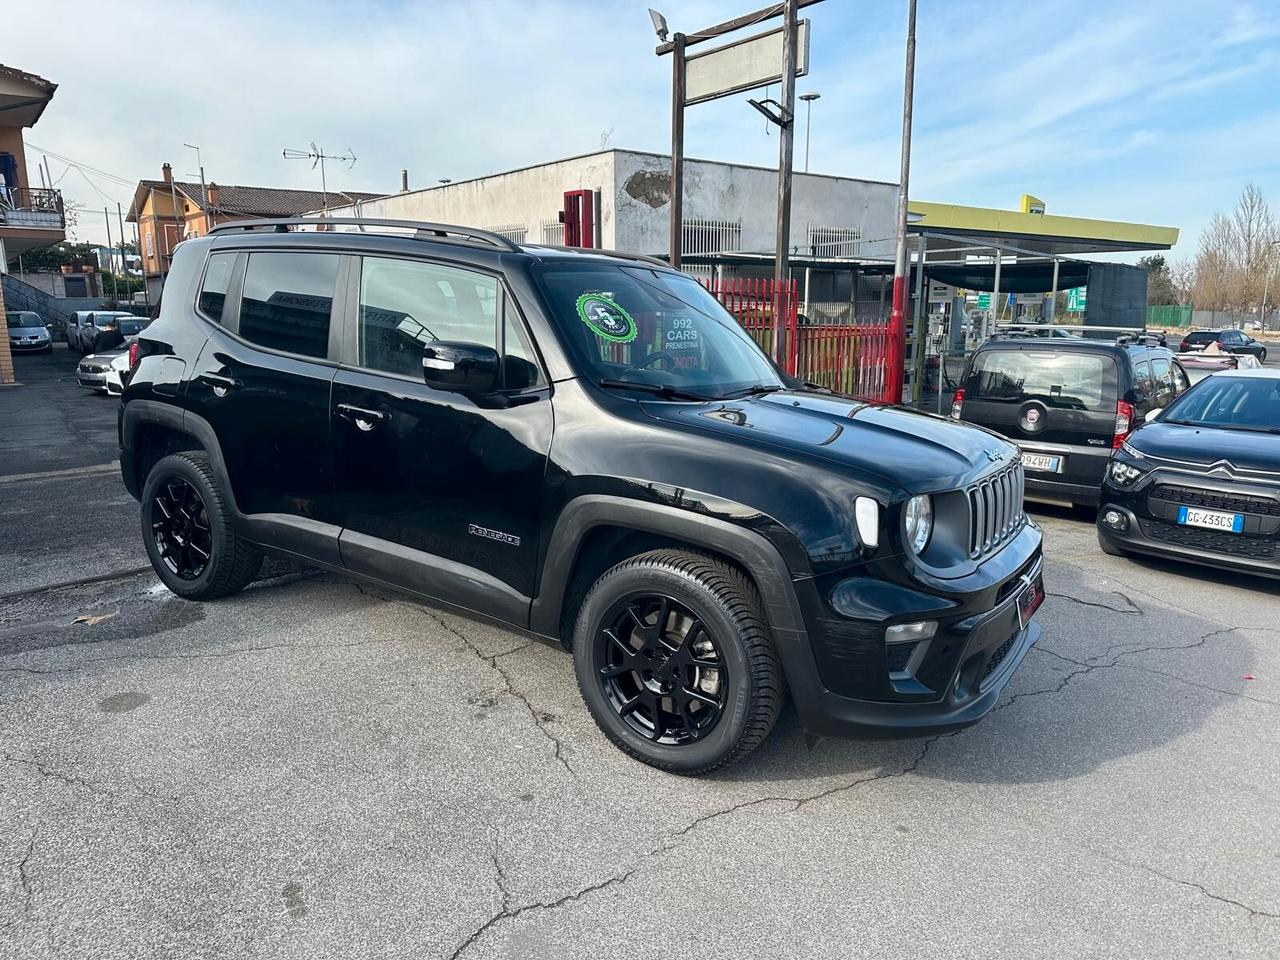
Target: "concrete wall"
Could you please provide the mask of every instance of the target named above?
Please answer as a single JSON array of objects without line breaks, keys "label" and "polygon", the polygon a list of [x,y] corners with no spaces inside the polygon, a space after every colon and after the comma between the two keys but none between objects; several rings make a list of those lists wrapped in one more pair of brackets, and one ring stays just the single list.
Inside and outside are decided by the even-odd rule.
[{"label": "concrete wall", "polygon": [[[554,220],[562,209],[564,191],[572,189],[598,189],[606,199],[613,192],[613,152],[603,152],[465,181],[397,194],[360,204],[359,215],[374,218],[423,220],[459,224],[489,229],[524,226],[526,232],[525,243],[542,243],[542,221]],[[606,200],[600,244],[612,248],[615,244],[611,205]],[[356,207],[330,208],[330,214],[336,216],[355,216]]]},{"label": "concrete wall", "polygon": [[[817,174],[794,174],[791,227],[792,249],[806,245],[809,226],[860,229],[863,240],[862,256],[887,256],[892,254],[897,185]],[[687,159],[683,218],[742,222],[740,250],[772,253],[776,243],[777,170]],[[618,150],[615,203],[618,223],[617,248],[624,250],[664,256],[669,248],[669,156]]]},{"label": "concrete wall", "polygon": [[[470,180],[391,196],[359,205],[362,216],[442,221],[492,229],[525,226],[527,243],[542,243],[541,222],[555,218],[563,206],[563,193],[575,189],[600,190],[602,210],[598,214],[599,244],[607,248],[653,255],[667,254],[670,207],[669,158],[659,154],[612,150]],[[809,226],[860,230],[863,240],[861,256],[891,256],[897,187],[893,184],[811,174],[796,174],[793,190],[792,247],[805,248]],[[777,170],[689,159],[686,163],[685,219],[741,222],[741,250],[772,253],[775,242]],[[356,215],[355,206],[331,210],[334,215]]]}]

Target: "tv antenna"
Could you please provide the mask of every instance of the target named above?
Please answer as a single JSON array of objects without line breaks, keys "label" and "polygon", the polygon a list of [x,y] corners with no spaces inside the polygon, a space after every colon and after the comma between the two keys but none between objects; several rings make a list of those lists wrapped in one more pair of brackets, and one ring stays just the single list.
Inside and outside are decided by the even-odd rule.
[{"label": "tv antenna", "polygon": [[323,214],[327,216],[327,201],[328,195],[325,171],[325,160],[332,160],[347,164],[348,170],[353,166],[357,159],[350,147],[343,155],[327,155],[314,141],[309,144],[309,150],[304,150],[289,148],[283,149],[283,157],[290,159],[312,159],[312,170],[319,166],[322,182],[322,206]]}]

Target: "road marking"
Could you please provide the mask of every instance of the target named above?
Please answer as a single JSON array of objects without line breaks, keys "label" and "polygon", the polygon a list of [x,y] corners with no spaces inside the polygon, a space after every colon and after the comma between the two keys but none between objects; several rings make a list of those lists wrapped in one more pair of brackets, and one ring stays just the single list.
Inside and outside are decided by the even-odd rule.
[{"label": "road marking", "polygon": [[0,476],[0,484],[80,476],[92,476],[119,472],[119,460],[111,463],[59,470],[6,476]]}]

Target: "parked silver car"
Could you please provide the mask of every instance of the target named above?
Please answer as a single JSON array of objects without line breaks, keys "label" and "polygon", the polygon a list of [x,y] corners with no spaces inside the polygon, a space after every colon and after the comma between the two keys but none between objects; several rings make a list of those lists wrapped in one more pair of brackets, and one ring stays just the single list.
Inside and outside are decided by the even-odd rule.
[{"label": "parked silver car", "polygon": [[77,319],[76,332],[77,338],[72,348],[84,354],[118,345],[123,338],[120,325],[122,321],[135,321],[139,324],[146,323],[145,319],[136,317],[126,311],[92,311],[86,317]]},{"label": "parked silver car", "polygon": [[52,353],[52,334],[39,314],[32,311],[12,311],[7,313],[7,330],[11,352],[31,352]]}]

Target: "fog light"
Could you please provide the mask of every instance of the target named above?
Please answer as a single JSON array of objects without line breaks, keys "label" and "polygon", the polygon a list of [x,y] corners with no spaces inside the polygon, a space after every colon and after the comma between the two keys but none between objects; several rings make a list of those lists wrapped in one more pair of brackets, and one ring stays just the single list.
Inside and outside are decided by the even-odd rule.
[{"label": "fog light", "polygon": [[1127,517],[1119,511],[1114,509],[1108,509],[1103,514],[1103,523],[1113,529],[1120,531],[1128,530],[1129,524]]},{"label": "fog light", "polygon": [[937,621],[921,621],[911,623],[892,625],[885,630],[885,639],[887,643],[900,643],[916,641],[930,638],[936,633]]}]

